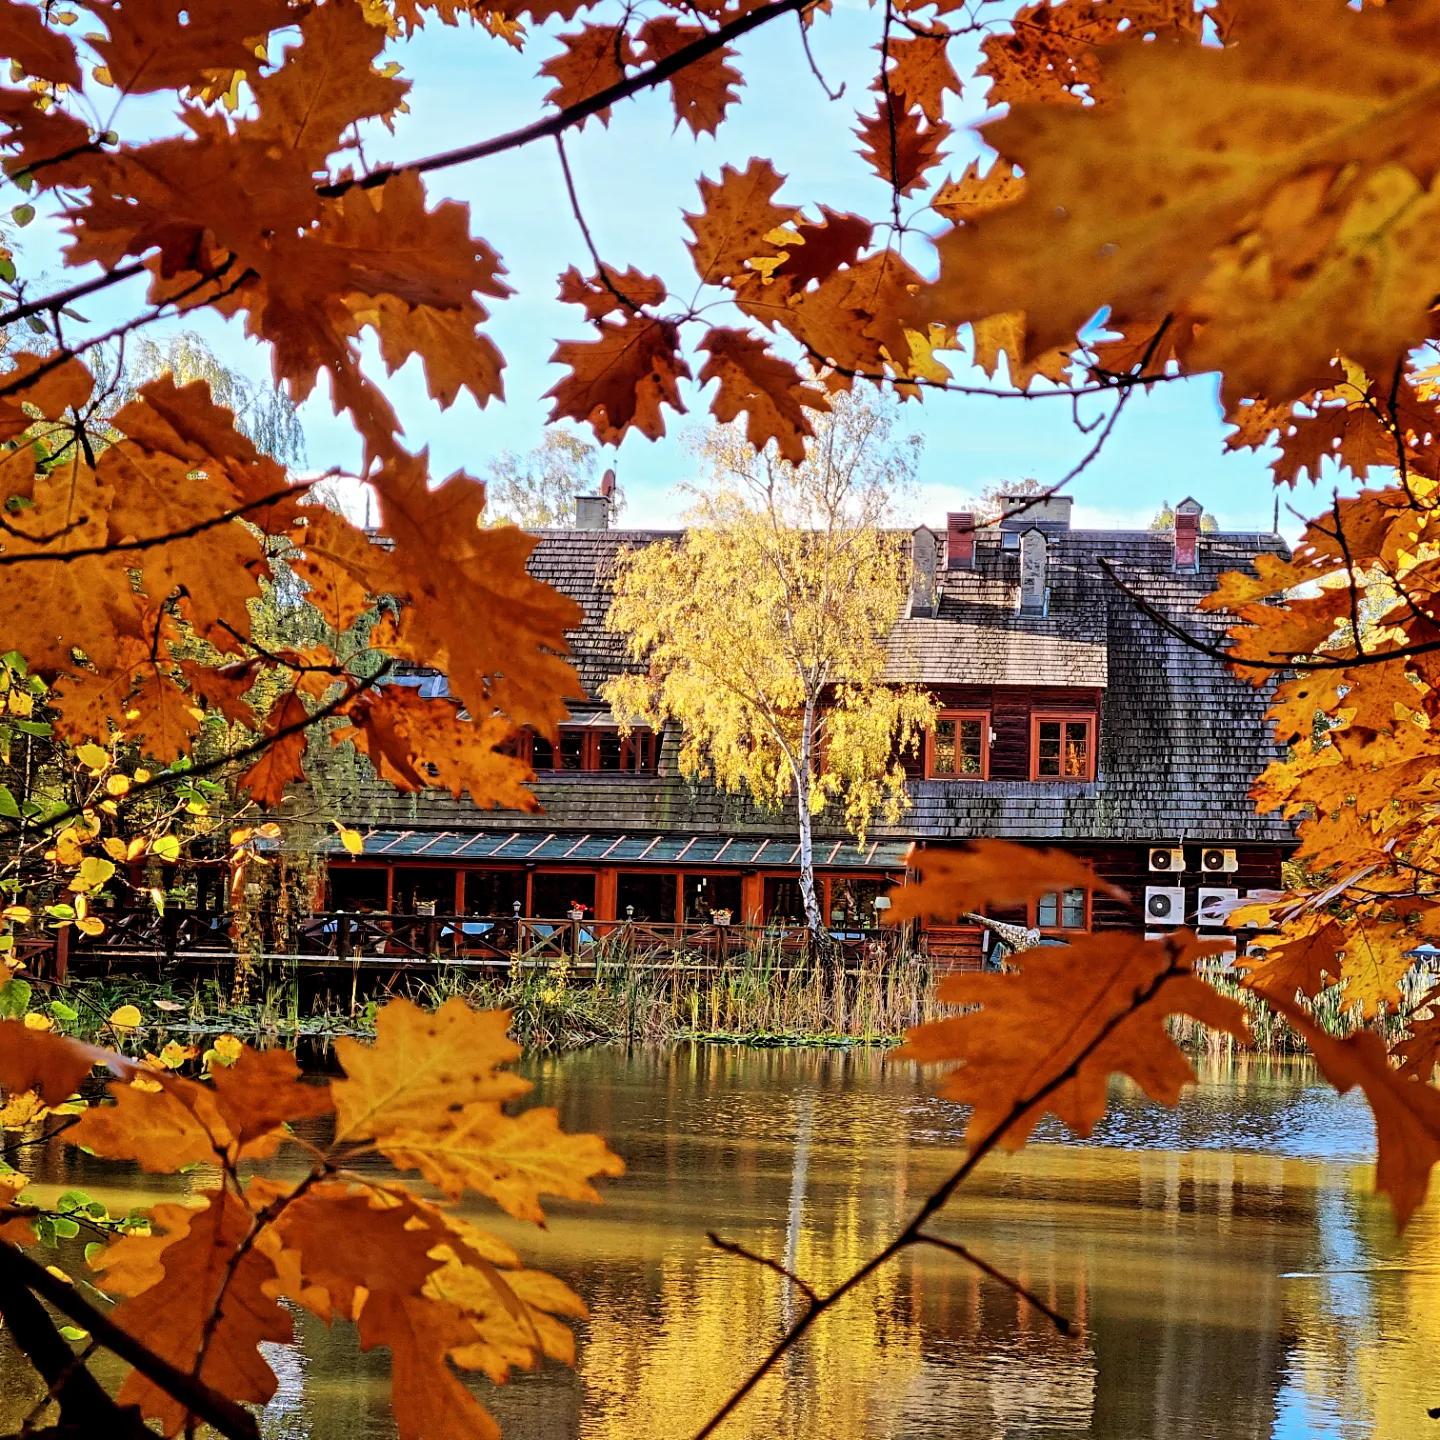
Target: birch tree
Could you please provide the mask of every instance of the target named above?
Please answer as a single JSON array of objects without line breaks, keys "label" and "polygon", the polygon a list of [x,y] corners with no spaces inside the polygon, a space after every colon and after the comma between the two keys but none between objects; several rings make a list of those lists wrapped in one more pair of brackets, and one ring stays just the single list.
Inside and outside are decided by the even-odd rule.
[{"label": "birch tree", "polygon": [[906,587],[901,536],[886,527],[894,497],[910,484],[921,444],[917,436],[896,437],[894,408],[870,396],[838,397],[797,465],[782,459],[772,445],[756,451],[733,426],[711,430],[699,446],[712,474],[705,489],[696,491],[685,535],[622,555],[607,624],[625,638],[629,656],[643,668],[608,682],[603,694],[621,722],[675,723],[681,731],[680,770],[775,809],[793,805],[800,854],[800,886],[808,930],[820,939],[824,922],[814,883],[813,821],[828,805],[838,810],[859,844],[876,817],[893,822],[905,807],[903,753],[916,747],[934,716],[934,700],[918,689],[887,684],[885,636],[900,610]]}]

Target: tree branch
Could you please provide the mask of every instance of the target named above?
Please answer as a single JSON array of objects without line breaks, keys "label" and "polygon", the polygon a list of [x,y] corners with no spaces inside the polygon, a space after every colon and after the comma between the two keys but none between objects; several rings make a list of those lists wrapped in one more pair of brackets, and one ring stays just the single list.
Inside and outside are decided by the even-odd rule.
[{"label": "tree branch", "polygon": [[920,1232],[915,1237],[916,1242],[933,1246],[953,1254],[962,1259],[1026,1301],[1046,1317],[1062,1335],[1070,1335],[1072,1327],[1069,1319],[1049,1305],[1021,1282],[977,1255],[966,1246],[928,1232]]},{"label": "tree branch", "polygon": [[540,139],[555,137],[612,105],[659,84],[733,41],[781,16],[814,8],[819,0],[772,0],[682,47],[669,56],[542,120],[471,145],[460,147],[415,160],[382,167],[364,176],[357,176],[317,187],[317,193],[326,197],[338,197],[353,189],[373,189],[404,173],[423,174],[516,149]]},{"label": "tree branch", "polygon": [[813,1287],[778,1261],[750,1250],[736,1242],[725,1240],[713,1231],[707,1231],[707,1238],[712,1245],[727,1253],[749,1261],[778,1274],[795,1286],[806,1298],[812,1307],[820,1304],[820,1298]]},{"label": "tree branch", "polygon": [[158,1355],[78,1294],[73,1285],[54,1275],[9,1242],[0,1242],[0,1293],[21,1289],[32,1291],[91,1334],[98,1342],[207,1421],[227,1440],[258,1440],[258,1428],[249,1413],[202,1382],[196,1381]]}]

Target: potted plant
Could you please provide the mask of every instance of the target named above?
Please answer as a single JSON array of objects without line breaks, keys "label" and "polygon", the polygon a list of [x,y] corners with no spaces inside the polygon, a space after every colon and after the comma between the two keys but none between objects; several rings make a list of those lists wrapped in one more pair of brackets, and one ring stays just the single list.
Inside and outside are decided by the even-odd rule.
[{"label": "potted plant", "polygon": [[722,926],[728,926],[732,920],[732,911],[728,908],[721,907],[712,909],[711,914],[712,921],[715,925]]},{"label": "potted plant", "polygon": [[584,919],[586,912],[588,908],[585,903],[572,899],[569,903],[568,916],[571,920],[578,921]]}]

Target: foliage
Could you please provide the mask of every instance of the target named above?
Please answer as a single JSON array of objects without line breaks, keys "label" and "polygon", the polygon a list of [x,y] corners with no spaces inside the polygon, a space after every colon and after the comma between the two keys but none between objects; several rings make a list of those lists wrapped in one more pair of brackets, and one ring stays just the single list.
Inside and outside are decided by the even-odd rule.
[{"label": "foliage", "polygon": [[[305,1084],[291,1055],[216,1043],[200,1080],[186,1076],[196,1051],[177,1045],[141,1062],[8,1021],[0,1022],[0,1082],[10,1097],[6,1110],[32,1126],[54,1113],[68,1118],[57,1134],[97,1156],[168,1174],[202,1161],[218,1165],[214,1186],[198,1188],[186,1203],[163,1202],[115,1221],[83,1196],[43,1212],[25,1194],[23,1176],[12,1176],[0,1222],[4,1242],[54,1243],[88,1229],[110,1239],[86,1252],[96,1289],[119,1301],[110,1320],[150,1353],[122,1384],[109,1418],[119,1424],[131,1405],[170,1436],[193,1426],[193,1396],[175,1393],[151,1362],[167,1360],[190,1378],[194,1392],[259,1403],[273,1394],[277,1382],[258,1346],[291,1338],[292,1320],[282,1300],[335,1323],[355,1324],[362,1348],[388,1347],[392,1358],[392,1408],[403,1437],[495,1436],[497,1426],[455,1373],[476,1370],[499,1384],[511,1370],[573,1357],[573,1339],[563,1319],[585,1315],[580,1297],[551,1275],[526,1268],[512,1246],[458,1214],[452,1205],[465,1191],[488,1198],[515,1219],[543,1223],[542,1196],[597,1201],[591,1179],[624,1168],[596,1136],[564,1134],[553,1110],[504,1108],[530,1087],[506,1068],[520,1053],[506,1036],[507,1012],[478,1012],[453,999],[431,1014],[398,1000],[379,1012],[374,1045],[338,1041],[344,1076],[326,1085]],[[399,1172],[419,1171],[453,1203],[431,1202],[369,1164],[359,1173],[353,1162],[379,1153]],[[71,1099],[97,1063],[111,1071],[108,1104]],[[252,1168],[284,1147],[301,1165],[284,1180]],[[15,1342],[29,1350],[44,1338],[19,1328]],[[132,1018],[116,1012],[111,1024],[124,1029]],[[62,1409],[75,1386],[58,1388]]]},{"label": "foliage", "polygon": [[[1393,1005],[1415,941],[1434,936],[1440,901],[1433,807],[1436,623],[1435,325],[1440,21],[1427,5],[1158,0],[881,4],[873,76],[853,137],[877,184],[868,216],[792,193],[769,159],[721,153],[686,221],[693,282],[602,260],[577,198],[565,137],[640,91],[663,84],[691,134],[713,136],[741,95],[739,39],[779,19],[825,24],[819,0],[621,6],[420,0],[198,6],[78,0],[75,10],[0,0],[0,49],[14,77],[0,92],[0,143],[16,228],[41,217],[64,233],[76,284],[36,297],[1,245],[0,603],[8,620],[6,730],[24,735],[26,685],[39,679],[59,737],[98,750],[136,798],[229,771],[261,805],[278,804],[313,742],[351,744],[391,783],[527,807],[529,771],[509,752],[518,727],[553,728],[576,684],[562,656],[577,611],[525,573],[531,542],[512,526],[484,527],[484,486],[462,473],[432,487],[424,455],[407,450],[379,375],[417,358],[434,402],[499,400],[505,359],[482,328],[511,289],[464,206],[426,194],[443,167],[553,140],[587,258],[559,278],[579,331],[556,346],[551,418],[589,426],[601,443],[659,434],[700,393],[731,434],[732,471],[767,503],[702,496],[732,569],[671,548],[652,552],[660,619],[640,614],[644,557],[622,576],[615,617],[641,655],[693,626],[674,674],[625,681],[612,704],[688,717],[687,764],[772,801],[794,793],[801,822],[832,794],[859,829],[899,793],[879,752],[925,719],[919,696],[886,715],[876,686],[882,593],[898,601],[898,556],[874,527],[821,500],[822,533],[852,536],[860,597],[840,655],[782,612],[787,583],[827,549],[785,502],[850,414],[839,397],[870,380],[903,396],[975,390],[1012,402],[1059,392],[1109,403],[1086,454],[1093,459],[1131,398],[1179,376],[1215,372],[1234,448],[1273,446],[1276,482],[1340,473],[1364,485],[1310,525],[1296,554],[1226,578],[1212,602],[1235,616],[1230,658],[1248,679],[1275,685],[1273,718],[1293,753],[1259,780],[1256,800],[1299,819],[1308,886],[1259,914],[1281,930],[1246,982],[1282,1010],[1333,982],[1368,1012]],[[361,1319],[361,1343],[394,1345],[405,1434],[489,1434],[444,1364],[447,1352],[493,1373],[562,1345],[552,1314],[574,1303],[546,1282],[506,1282],[533,1329],[493,1295],[511,1256],[404,1189],[365,1192],[317,1172],[302,1194],[258,1178],[116,1242],[106,1282],[190,1373],[190,1390],[151,1353],[128,1393],[173,1420],[176,1389],[234,1423],[204,1379],[251,1398],[269,1383],[253,1343],[289,1325],[274,1293]],[[959,1018],[911,1039],[977,1107],[970,1154],[883,1249],[804,1313],[704,1431],[708,1434],[829,1307],[910,1243],[995,1144],[1013,1142],[1047,1107],[1085,1128],[1117,1068],[1169,1100],[1185,1074],[1159,1019],[1177,1010],[1232,1030],[1242,1018],[1194,973],[1204,948],[1183,934],[1030,954],[1017,972],[951,992],[995,1023]],[[270,348],[275,386],[299,404],[321,380],[358,433],[387,548],[321,505],[243,432],[204,379],[148,378],[115,413],[85,356],[160,321],[209,309]],[[436,157],[372,168],[365,151],[407,100],[390,51],[423,24],[467,20],[513,49],[539,41],[550,109],[540,122]],[[394,1130],[360,1118],[397,1041],[332,1090],[344,1139],[389,1150],[447,1188],[484,1180],[483,1146],[535,1132],[565,1151],[543,1120],[498,1119],[472,1065],[502,1058],[494,1020]],[[1380,1122],[1380,1175],[1402,1221],[1423,1195],[1436,1153],[1437,1004],[1383,1057],[1374,1036],[1309,1037],[1327,1074],[1368,1093]],[[207,1135],[232,1168],[314,1098],[264,1057],[245,1062],[254,1086],[141,1076],[124,1112],[168,1117],[142,1136],[147,1154],[195,1155]],[[82,894],[109,860],[100,800],[27,813],[13,792],[0,821],[14,838],[37,830]],[[359,648],[265,643],[255,619],[277,546],[289,546],[301,604],[341,634],[394,598]],[[10,1021],[0,1053],[6,1088],[63,1105],[96,1055]],[[978,870],[957,869],[917,897],[942,914],[1054,887],[1004,848],[977,848]],[[957,65],[977,45],[991,160],[944,175]],[[697,587],[733,599],[740,554],[770,592],[761,606],[693,625]],[[103,331],[74,308],[85,297],[145,284],[129,318]],[[392,666],[440,666],[459,705],[382,684]],[[78,1366],[47,1377],[83,1433],[99,1404]],[[193,761],[209,714],[258,733],[255,745]],[[6,1241],[0,1261],[23,1292],[75,1302]],[[721,685],[721,645],[762,663],[761,686]],[[243,1307],[201,1311],[222,1255]],[[405,1054],[431,1020],[397,1020]],[[136,1149],[116,1104],[104,1126]],[[355,1243],[323,1244],[336,1213]],[[174,104],[175,132],[156,136],[154,116]],[[792,653],[753,644],[765,623]],[[942,356],[987,376],[972,386]]]},{"label": "foliage", "polygon": [[885,634],[903,602],[905,586],[900,538],[883,527],[890,496],[912,473],[917,440],[891,441],[893,417],[887,407],[860,396],[843,398],[819,421],[801,463],[792,465],[774,446],[758,452],[733,428],[717,430],[704,442],[716,488],[698,494],[684,538],[648,545],[622,558],[607,624],[623,636],[636,669],[605,684],[604,696],[623,724],[641,716],[657,727],[670,720],[681,728],[681,772],[710,777],[725,790],[748,792],[763,807],[793,802],[800,845],[800,884],[809,929],[818,936],[823,924],[814,884],[811,819],[828,804],[838,805],[860,844],[872,817],[896,818],[905,800],[902,753],[915,748],[934,715],[934,701],[914,687],[886,684]]},{"label": "foliage", "polygon": [[[484,473],[487,513],[527,529],[574,526],[576,512],[575,497],[594,489],[599,482],[595,479],[596,448],[560,429],[547,430],[542,443],[522,457],[506,450],[489,462]],[[623,506],[623,496],[616,490],[611,502],[610,519],[618,515]]]}]

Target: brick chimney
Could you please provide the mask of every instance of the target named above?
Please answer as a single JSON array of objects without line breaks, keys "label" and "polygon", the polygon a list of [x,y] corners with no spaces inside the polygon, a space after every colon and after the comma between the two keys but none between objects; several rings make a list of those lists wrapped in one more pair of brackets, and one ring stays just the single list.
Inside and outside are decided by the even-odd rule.
[{"label": "brick chimney", "polygon": [[949,512],[947,516],[946,557],[946,568],[950,570],[973,569],[975,552],[975,518],[973,512]]},{"label": "brick chimney", "polygon": [[1195,572],[1198,568],[1198,541],[1203,511],[1202,504],[1188,496],[1175,507],[1174,556],[1174,567],[1177,572]]},{"label": "brick chimney", "polygon": [[939,537],[927,527],[921,526],[912,533],[912,575],[910,615],[914,617],[931,617],[935,614],[939,544]]}]

